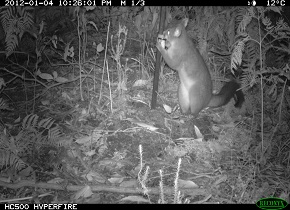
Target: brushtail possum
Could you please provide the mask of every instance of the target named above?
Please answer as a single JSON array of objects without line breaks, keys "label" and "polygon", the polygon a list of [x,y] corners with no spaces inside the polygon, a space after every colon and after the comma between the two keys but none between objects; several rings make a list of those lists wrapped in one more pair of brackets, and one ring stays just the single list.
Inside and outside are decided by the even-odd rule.
[{"label": "brushtail possum", "polygon": [[242,92],[237,90],[240,86],[236,81],[232,80],[224,85],[218,94],[212,94],[212,83],[209,71],[202,57],[192,41],[190,37],[189,38],[185,29],[189,20],[186,18],[181,21],[175,26],[164,31],[162,35],[158,35],[157,44],[156,46],[162,55],[165,61],[168,65],[171,68],[178,71],[180,82],[178,90],[178,95],[181,111],[185,114],[191,113],[196,116],[204,107],[219,107],[228,103],[232,97],[235,97],[236,101],[235,107],[240,107],[245,99]]}]

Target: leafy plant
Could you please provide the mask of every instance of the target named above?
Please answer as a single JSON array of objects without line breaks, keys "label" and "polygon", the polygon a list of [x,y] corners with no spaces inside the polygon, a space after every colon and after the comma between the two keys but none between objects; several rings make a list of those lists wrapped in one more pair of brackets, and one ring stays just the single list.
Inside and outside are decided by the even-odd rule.
[{"label": "leafy plant", "polygon": [[[259,7],[256,8],[252,7],[247,9],[247,10],[238,26],[237,33],[237,37],[239,37],[234,46],[231,65],[232,69],[237,69],[237,65],[242,65],[241,69],[243,73],[241,78],[242,86],[248,88],[261,81],[260,78],[268,85],[265,88],[265,95],[272,96],[272,100],[275,101],[279,98],[281,99],[283,91],[279,91],[278,84],[284,85],[287,79],[289,80],[290,78],[287,72],[286,62],[280,64],[280,68],[267,66],[267,53],[273,49],[278,50],[277,57],[281,60],[285,52],[289,54],[288,46],[284,45],[282,41],[290,38],[290,27],[281,19],[274,25],[266,15],[269,10],[281,14],[281,8],[275,7],[269,7],[265,8]],[[251,25],[249,24],[256,24],[257,27],[246,27]]]},{"label": "leafy plant", "polygon": [[22,127],[19,133],[15,136],[9,136],[4,132],[0,132],[0,168],[13,168],[16,174],[28,167],[30,172],[32,170],[29,164],[24,160],[28,157],[33,155],[35,151],[39,151],[44,146],[50,146],[59,147],[58,141],[61,136],[61,133],[58,127],[53,126],[54,122],[51,118],[47,118],[40,120],[37,115],[28,115],[23,119],[22,123]]},{"label": "leafy plant", "polygon": [[33,23],[33,18],[31,13],[29,12],[34,8],[28,7],[2,7],[0,10],[1,21],[5,34],[6,53],[6,57],[7,57],[17,48],[18,44],[22,37],[24,33],[30,29],[32,27]]}]

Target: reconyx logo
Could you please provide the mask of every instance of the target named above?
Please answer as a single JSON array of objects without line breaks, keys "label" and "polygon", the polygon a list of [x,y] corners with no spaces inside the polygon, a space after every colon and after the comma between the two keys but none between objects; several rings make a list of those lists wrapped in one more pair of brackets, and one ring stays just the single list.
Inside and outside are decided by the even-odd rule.
[{"label": "reconyx logo", "polygon": [[289,204],[286,201],[280,198],[275,198],[271,197],[269,198],[264,198],[259,200],[256,204],[260,209],[267,210],[277,210],[287,208],[285,207]]}]

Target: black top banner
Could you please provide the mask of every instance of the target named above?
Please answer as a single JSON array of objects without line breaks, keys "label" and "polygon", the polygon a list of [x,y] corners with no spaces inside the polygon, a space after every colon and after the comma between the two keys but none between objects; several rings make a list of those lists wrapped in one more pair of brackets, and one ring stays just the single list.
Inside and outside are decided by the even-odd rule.
[{"label": "black top banner", "polygon": [[214,0],[195,0],[197,1],[191,0],[3,0],[1,6],[60,6],[64,7],[69,6],[283,6],[287,5],[286,0],[280,0],[273,2],[273,0],[242,0],[238,1],[218,0],[220,1]]}]

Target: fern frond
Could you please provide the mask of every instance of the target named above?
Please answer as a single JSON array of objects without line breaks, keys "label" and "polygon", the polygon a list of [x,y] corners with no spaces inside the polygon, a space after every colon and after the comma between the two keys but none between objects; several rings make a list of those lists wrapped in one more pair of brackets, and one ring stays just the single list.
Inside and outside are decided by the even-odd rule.
[{"label": "fern frond", "polygon": [[268,7],[264,8],[264,10],[265,12],[270,11],[276,12],[280,14],[281,16],[282,7]]},{"label": "fern frond", "polygon": [[237,33],[238,35],[241,34],[245,33],[246,28],[247,26],[251,21],[253,17],[254,11],[253,13],[253,9],[251,6],[246,13],[247,14],[243,15],[243,18],[239,24],[237,29]]},{"label": "fern frond", "polygon": [[43,119],[38,123],[38,127],[45,128],[46,129],[50,129],[54,122],[55,121],[51,118],[47,118]]},{"label": "fern frond", "polygon": [[240,65],[242,61],[242,53],[244,49],[245,42],[249,41],[247,36],[246,38],[239,40],[235,47],[234,48],[233,52],[231,56],[231,69],[237,69],[237,65]]},{"label": "fern frond", "polygon": [[266,30],[268,31],[273,30],[271,29],[275,26],[273,26],[271,21],[270,18],[267,17],[267,16],[263,16],[265,17],[262,17],[262,23],[266,26]]},{"label": "fern frond", "polygon": [[244,16],[247,12],[247,7],[238,7],[234,9],[233,12],[233,16],[235,17],[235,21],[236,29],[237,29],[243,19]]},{"label": "fern frond", "polygon": [[0,98],[0,110],[11,110],[8,105],[6,101],[2,98]]},{"label": "fern frond", "polygon": [[23,15],[23,23],[24,29],[28,29],[32,27],[33,23],[34,23],[32,14],[28,12],[25,12]]},{"label": "fern frond", "polygon": [[39,117],[35,114],[29,114],[31,115],[27,115],[23,120],[22,124],[22,128],[25,129],[33,127],[36,127],[37,123]]},{"label": "fern frond", "polygon": [[244,69],[244,73],[242,75],[240,79],[241,83],[241,85],[243,88],[244,89],[248,89],[253,86],[256,82],[256,73],[255,75],[254,71],[245,71]]},{"label": "fern frond", "polygon": [[62,134],[59,128],[55,126],[56,127],[54,127],[50,129],[49,130],[48,134],[48,138],[53,141],[55,141],[59,139],[62,135]]},{"label": "fern frond", "polygon": [[33,24],[33,19],[32,14],[28,13],[29,9],[20,7],[6,7],[1,11],[0,15],[1,21],[5,34],[6,54],[7,58],[13,52],[18,45],[18,39],[21,40],[23,33],[30,28]]},{"label": "fern frond", "polygon": [[6,168],[11,167],[16,169],[16,171],[18,171],[22,170],[28,166],[21,158],[14,154],[8,151],[7,151],[0,149],[0,168]]},{"label": "fern frond", "polygon": [[12,54],[12,53],[14,50],[18,45],[18,39],[16,35],[14,34],[10,34],[12,35],[7,35],[5,40],[6,44],[7,57]]},{"label": "fern frond", "polygon": [[290,29],[288,24],[282,19],[279,19],[276,24],[278,25],[275,27],[275,32],[278,32],[276,33],[283,31],[281,30],[286,30],[288,32],[288,36],[289,34]]}]

